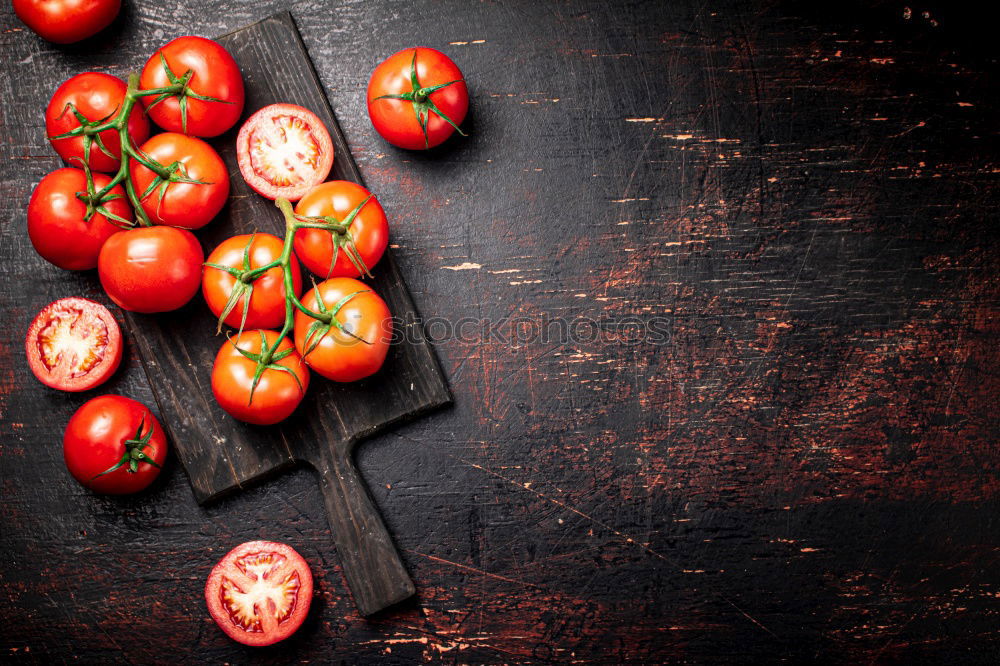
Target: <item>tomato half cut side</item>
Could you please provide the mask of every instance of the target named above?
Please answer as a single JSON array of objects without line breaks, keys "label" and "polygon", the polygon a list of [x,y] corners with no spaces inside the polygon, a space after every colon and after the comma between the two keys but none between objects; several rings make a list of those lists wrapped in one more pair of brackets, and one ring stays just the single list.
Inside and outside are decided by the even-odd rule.
[{"label": "tomato half cut side", "polygon": [[119,367],[122,357],[122,337],[119,326],[108,309],[101,304],[84,298],[72,297],[58,300],[44,307],[30,324],[26,339],[26,355],[32,372],[43,384],[59,390],[75,392],[88,390],[105,382]]},{"label": "tomato half cut side", "polygon": [[333,164],[334,152],[330,135],[320,119],[308,109],[292,104],[272,104],[257,111],[242,126],[237,138],[237,155],[240,171],[249,186],[263,196],[273,200],[281,196],[295,202],[312,188],[325,180]]},{"label": "tomato half cut side", "polygon": [[313,594],[313,578],[307,563],[294,549],[285,544],[266,541],[253,541],[241,544],[225,555],[212,569],[205,586],[206,601],[212,618],[229,637],[243,644],[254,646],[270,645],[291,636],[301,625],[308,613]]}]

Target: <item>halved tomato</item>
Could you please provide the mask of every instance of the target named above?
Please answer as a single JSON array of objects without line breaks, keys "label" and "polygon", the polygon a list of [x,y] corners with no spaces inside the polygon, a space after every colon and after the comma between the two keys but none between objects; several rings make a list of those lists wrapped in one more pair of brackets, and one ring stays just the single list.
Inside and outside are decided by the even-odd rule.
[{"label": "halved tomato", "polygon": [[229,637],[243,644],[254,646],[270,645],[288,637],[298,629],[308,613],[313,594],[313,579],[307,563],[294,549],[285,544],[266,541],[253,541],[241,544],[225,555],[212,569],[205,586],[206,601],[212,618]]},{"label": "halved tomato", "polygon": [[317,116],[307,109],[293,104],[273,104],[256,111],[242,126],[237,138],[237,154],[240,171],[249,186],[263,196],[273,200],[280,197],[296,202],[312,188],[325,180],[333,164],[334,152],[329,132]]},{"label": "halved tomato", "polygon": [[122,356],[122,338],[119,326],[107,308],[101,304],[84,298],[72,297],[58,300],[44,307],[30,324],[26,339],[26,355],[32,372],[43,384],[56,389],[75,392],[88,390],[105,382],[118,369]]}]

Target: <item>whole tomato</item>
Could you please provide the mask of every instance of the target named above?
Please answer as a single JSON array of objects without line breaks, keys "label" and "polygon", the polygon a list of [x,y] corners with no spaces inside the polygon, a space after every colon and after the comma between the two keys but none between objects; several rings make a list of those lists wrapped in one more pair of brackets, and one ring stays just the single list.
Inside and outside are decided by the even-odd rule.
[{"label": "whole tomato", "polygon": [[121,4],[120,0],[13,0],[13,7],[16,14],[29,28],[44,39],[59,44],[66,44],[76,42],[91,36],[108,26],[118,14]]},{"label": "whole tomato", "polygon": [[212,372],[212,391],[219,405],[236,419],[259,425],[268,425],[280,422],[290,416],[303,399],[309,383],[309,371],[287,337],[283,337],[270,364],[264,368],[256,386],[253,385],[257,364],[255,360],[246,357],[241,351],[259,356],[264,346],[271,347],[279,337],[277,331],[247,330],[238,336],[223,343],[216,357]]},{"label": "whole tomato", "polygon": [[192,72],[184,94],[165,98],[157,102],[158,96],[144,96],[142,100],[152,120],[163,129],[203,137],[214,137],[231,128],[241,116],[244,103],[244,85],[238,66],[230,54],[217,42],[197,36],[183,36],[169,42],[150,57],[141,72],[140,85],[145,90],[167,87],[183,79],[188,71]]},{"label": "whole tomato", "polygon": [[[388,244],[388,224],[384,211],[377,200],[366,188],[348,181],[330,181],[313,188],[299,201],[295,208],[297,214],[313,217],[331,217],[343,222],[360,206],[350,224],[348,231],[363,265],[369,271],[379,261]],[[296,254],[309,270],[319,275],[329,277],[359,277],[362,272],[349,257],[350,248],[338,247],[336,263],[333,263],[334,246],[344,243],[343,235],[320,229],[301,229],[296,232],[294,244]]]},{"label": "whole tomato", "polygon": [[70,419],[63,438],[64,456],[68,470],[81,484],[99,493],[114,494],[134,493],[147,487],[159,474],[168,452],[166,435],[160,423],[145,405],[129,398],[116,395],[104,395],[92,399],[80,407]]},{"label": "whole tomato", "polygon": [[[283,241],[274,235],[262,233],[251,235],[238,235],[224,241],[210,253],[206,261],[202,278],[202,293],[209,308],[217,318],[230,306],[223,323],[234,328],[280,328],[285,320],[285,295],[284,274],[280,265],[269,269],[249,284],[238,279],[232,272],[242,273],[267,265],[279,259],[282,253]],[[289,265],[295,296],[301,292],[301,276],[298,262],[293,254]],[[249,292],[249,308],[245,302]],[[239,291],[234,302],[234,290]]]},{"label": "whole tomato", "polygon": [[417,47],[403,50],[391,56],[376,67],[371,76],[367,90],[367,102],[370,119],[380,135],[393,145],[412,150],[432,148],[444,142],[462,123],[468,110],[468,91],[461,72],[452,60],[436,49]]},{"label": "whole tomato", "polygon": [[[73,166],[81,166],[84,156],[85,137],[79,136],[56,139],[50,138],[72,131],[82,124],[76,113],[80,113],[91,123],[103,121],[116,114],[123,102],[127,89],[126,84],[120,79],[108,74],[96,72],[86,72],[68,79],[57,89],[50,100],[45,112],[46,132],[53,147],[62,159]],[[107,129],[96,135],[101,141],[91,140],[88,163],[93,171],[113,173],[120,167],[121,152],[119,135],[116,129]],[[149,123],[142,109],[137,104],[129,114],[128,129],[133,145],[139,145],[148,138],[150,131]],[[101,150],[102,144],[110,155]]]},{"label": "whole tomato", "polygon": [[228,171],[220,156],[210,145],[200,139],[172,132],[166,132],[152,137],[141,146],[140,151],[182,179],[196,182],[168,182],[135,159],[130,161],[130,171],[137,192],[141,198],[142,207],[153,223],[190,229],[201,228],[213,219],[225,205],[230,187]]},{"label": "whole tomato", "polygon": [[309,367],[328,379],[341,382],[355,381],[374,374],[382,365],[386,357],[392,335],[392,321],[390,312],[384,301],[365,284],[357,280],[341,277],[323,281],[307,293],[302,300],[303,305],[317,313],[326,312],[332,314],[336,310],[335,320],[340,324],[327,327],[303,312],[295,310],[294,339],[296,347]]},{"label": "whole tomato", "polygon": [[[100,212],[94,212],[89,220],[84,220],[89,207],[77,197],[77,193],[87,194],[86,174],[82,169],[62,168],[47,175],[36,187],[28,204],[27,217],[28,235],[36,251],[50,263],[67,270],[88,270],[97,267],[99,253],[105,241],[121,229]],[[127,221],[132,221],[132,213],[122,188],[119,184],[109,193],[121,197],[104,202],[102,206],[106,211]],[[105,174],[93,173],[94,189],[99,191],[110,182],[111,178]]]},{"label": "whole tomato", "polygon": [[144,313],[154,313],[175,310],[186,304],[198,290],[204,256],[199,242],[191,232],[173,227],[143,227],[117,233],[107,240],[101,250],[98,261],[98,271],[101,284],[111,300],[126,310]]}]

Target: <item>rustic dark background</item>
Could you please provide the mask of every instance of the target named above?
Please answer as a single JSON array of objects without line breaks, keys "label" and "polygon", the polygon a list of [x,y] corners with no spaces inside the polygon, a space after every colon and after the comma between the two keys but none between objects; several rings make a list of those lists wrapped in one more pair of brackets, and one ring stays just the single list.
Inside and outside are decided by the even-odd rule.
[{"label": "rustic dark background", "polygon": [[[0,658],[36,662],[570,662],[598,663],[819,658],[839,662],[994,662],[1000,645],[1000,485],[997,442],[998,246],[997,53],[989,19],[962,3],[756,2],[585,3],[191,2],[129,2],[111,30],[81,46],[57,48],[40,41],[3,8],[0,149],[0,489]],[[345,588],[315,478],[307,469],[293,472],[218,503],[199,508],[176,460],[148,493],[125,500],[94,496],[70,479],[61,458],[61,429],[86,396],[49,391],[31,376],[23,356],[23,335],[36,310],[55,298],[80,294],[106,302],[93,275],[62,272],[37,257],[25,236],[25,207],[34,183],[60,163],[44,139],[43,108],[58,83],[89,68],[125,76],[163,42],[182,34],[218,35],[290,7],[364,177],[390,214],[396,257],[424,317],[486,320],[509,335],[515,318],[668,321],[669,341],[444,339],[435,346],[455,396],[455,406],[362,444],[357,460],[419,590],[416,600],[369,620],[360,619]],[[258,537],[289,542],[309,560],[319,583],[311,616],[294,638],[272,649],[246,650],[219,633],[205,611],[201,588],[211,566],[229,547]],[[427,155],[397,151],[377,137],[365,113],[364,88],[376,61],[414,43],[443,49],[464,69],[473,97],[468,137]],[[152,404],[152,394],[131,345],[121,372],[99,392],[119,392]]]}]

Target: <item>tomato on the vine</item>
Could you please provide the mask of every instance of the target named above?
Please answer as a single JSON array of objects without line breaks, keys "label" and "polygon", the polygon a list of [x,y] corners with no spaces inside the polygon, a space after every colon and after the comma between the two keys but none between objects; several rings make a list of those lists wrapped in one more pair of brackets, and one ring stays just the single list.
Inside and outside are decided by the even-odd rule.
[{"label": "tomato on the vine", "polygon": [[328,379],[341,382],[355,381],[372,375],[381,367],[387,355],[392,335],[392,318],[387,305],[370,287],[355,279],[341,277],[322,281],[301,299],[304,306],[316,313],[332,315],[331,323],[326,324],[298,310],[295,314],[294,339],[296,347],[309,367]]},{"label": "tomato on the vine", "polygon": [[212,371],[212,390],[218,404],[233,417],[242,421],[260,425],[275,424],[289,417],[301,402],[309,385],[309,371],[288,338],[282,338],[269,364],[263,367],[258,363],[262,350],[273,346],[278,338],[277,331],[245,330],[238,336],[223,343],[216,357]]},{"label": "tomato on the vine", "polygon": [[431,148],[441,144],[456,130],[462,133],[458,127],[464,119],[468,110],[468,90],[460,70],[450,58],[435,49],[416,47],[400,51],[379,64],[372,73],[367,90],[367,101],[369,116],[377,132],[390,143],[401,148],[414,150]]},{"label": "tomato on the vine", "polygon": [[204,254],[198,240],[191,232],[173,227],[154,226],[137,228],[115,234],[106,241],[100,252],[98,263],[99,278],[103,288],[111,299],[122,308],[131,311],[146,313],[164,312],[174,310],[186,304],[198,291]]},{"label": "tomato on the vine", "polygon": [[[310,190],[295,207],[296,214],[312,217],[331,217],[341,222],[351,221],[345,234],[319,229],[308,228],[297,230],[294,242],[295,253],[311,272],[326,277],[359,277],[364,267],[366,273],[379,261],[388,244],[388,224],[384,211],[376,198],[366,188],[348,181],[329,181]],[[352,262],[352,254],[355,250],[357,254]],[[336,262],[332,261],[336,248]],[[361,267],[356,261],[360,258]]]},{"label": "tomato on the vine", "polygon": [[137,401],[118,395],[105,395],[91,399],[76,411],[67,425],[63,440],[65,462],[70,472],[81,484],[99,493],[116,494],[134,493],[147,487],[159,474],[167,455],[168,447],[164,430],[149,408]]},{"label": "tomato on the vine", "polygon": [[121,0],[13,0],[13,7],[16,14],[30,29],[43,38],[53,43],[64,44],[76,42],[91,36],[102,30],[112,22],[120,10]]},{"label": "tomato on the vine", "polygon": [[[226,313],[223,323],[234,328],[280,328],[286,319],[284,274],[280,265],[270,268],[250,283],[239,279],[245,274],[280,259],[284,242],[272,234],[258,233],[234,236],[224,241],[211,252],[206,260],[202,278],[202,293],[209,308],[217,318]],[[292,255],[289,261],[293,287],[296,297],[301,293],[301,275],[298,260]]]},{"label": "tomato on the vine", "polygon": [[213,219],[225,205],[229,192],[229,175],[223,160],[211,146],[199,138],[171,132],[166,132],[152,137],[139,148],[140,152],[163,167],[169,174],[166,179],[160,174],[155,173],[137,160],[130,160],[130,170],[136,191],[141,199],[143,209],[153,223],[190,229],[201,228]]},{"label": "tomato on the vine", "polygon": [[191,75],[183,92],[178,96],[146,96],[141,99],[152,120],[163,129],[203,137],[214,137],[231,128],[241,116],[244,103],[244,84],[237,64],[231,55],[216,41],[196,36],[183,36],[169,42],[151,56],[144,66],[140,79],[140,88],[148,90],[168,87],[184,80],[190,70]]},{"label": "tomato on the vine", "polygon": [[[90,218],[86,220],[88,205],[76,195],[87,195],[86,175],[82,169],[61,168],[47,175],[34,189],[27,209],[27,228],[29,237],[36,251],[50,263],[67,270],[88,270],[97,267],[99,251],[106,240],[121,229],[117,224],[132,221],[132,212],[121,186],[116,186],[108,193],[119,198],[107,200],[93,210]],[[96,191],[102,190],[112,179],[105,174],[93,173],[93,180]],[[113,222],[106,216],[106,212],[121,219]]]},{"label": "tomato on the vine", "polygon": [[75,392],[89,390],[107,381],[119,367],[122,356],[122,336],[118,324],[108,309],[99,303],[78,297],[58,299],[41,310],[30,325],[25,342],[25,349],[30,369],[43,384],[56,389]]},{"label": "tomato on the vine", "polygon": [[205,597],[212,619],[230,638],[246,645],[257,646],[271,645],[290,636],[299,628],[309,611],[313,595],[313,579],[308,564],[295,550],[285,544],[265,541],[254,541],[241,544],[225,555],[212,569],[205,586]]},{"label": "tomato on the vine", "polygon": [[[108,74],[96,72],[86,72],[68,79],[57,89],[50,100],[45,112],[46,132],[53,147],[63,160],[72,166],[81,167],[85,152],[85,143],[89,143],[89,165],[92,170],[111,173],[117,171],[120,165],[121,151],[119,133],[113,128],[103,130],[92,138],[78,136],[55,139],[50,138],[72,131],[82,124],[80,116],[91,125],[112,119],[123,103],[127,87],[121,79]],[[128,130],[134,146],[140,144],[148,138],[150,131],[149,122],[142,110],[137,106],[129,113]]]},{"label": "tomato on the vine", "polygon": [[262,196],[274,200],[280,196],[294,202],[327,177],[334,161],[334,151],[329,132],[317,116],[307,109],[293,104],[272,104],[257,111],[243,124],[237,138],[236,148],[239,168],[247,184]]}]

